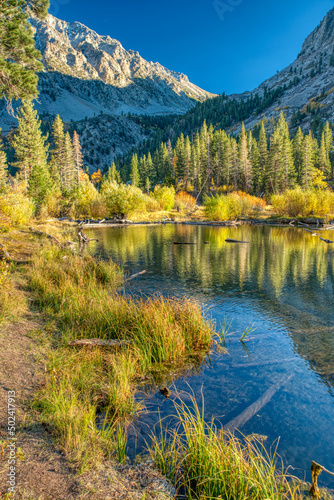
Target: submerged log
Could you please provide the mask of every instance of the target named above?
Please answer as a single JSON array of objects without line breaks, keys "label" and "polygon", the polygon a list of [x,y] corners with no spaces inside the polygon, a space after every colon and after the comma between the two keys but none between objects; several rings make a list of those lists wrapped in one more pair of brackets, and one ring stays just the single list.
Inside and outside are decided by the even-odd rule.
[{"label": "submerged log", "polygon": [[245,241],[236,240],[228,238],[224,240],[229,243],[244,243],[248,244],[251,242]]},{"label": "submerged log", "polygon": [[238,416],[223,426],[223,431],[227,431],[232,432],[236,429],[240,429],[242,427],[255,415],[268,403],[269,403],[275,394],[291,379],[292,375],[290,375],[285,377],[281,380],[277,382],[267,389],[263,395],[246,409]]},{"label": "submerged log", "polygon": [[146,270],[144,270],[140,272],[132,275],[128,278],[127,278],[123,281],[127,282],[130,281],[135,278],[146,273]]},{"label": "submerged log", "polygon": [[70,346],[77,346],[79,347],[88,346],[95,347],[93,346],[108,347],[118,347],[131,344],[133,342],[130,340],[107,340],[94,338],[92,339],[81,339],[75,340],[68,342],[69,347]]}]

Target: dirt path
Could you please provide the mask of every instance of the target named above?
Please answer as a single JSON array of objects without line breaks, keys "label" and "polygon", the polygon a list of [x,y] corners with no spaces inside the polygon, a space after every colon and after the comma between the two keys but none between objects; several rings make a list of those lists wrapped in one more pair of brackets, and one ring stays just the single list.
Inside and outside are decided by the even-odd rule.
[{"label": "dirt path", "polygon": [[[34,340],[29,336],[41,330],[41,325],[37,323],[30,317],[24,323],[1,325],[0,330],[0,429],[2,441],[9,439],[7,424],[8,407],[7,402],[9,391],[15,391],[16,431],[16,446],[22,450],[16,460],[16,498],[24,497],[29,498],[53,498],[70,500],[79,496],[83,493],[78,479],[74,478],[75,471],[69,467],[65,459],[52,443],[52,438],[48,433],[34,418],[29,406],[35,392],[43,382],[43,376],[44,364],[38,360],[40,353],[40,347],[38,341]],[[7,475],[9,470],[8,459],[8,448],[3,451],[0,464],[0,491],[3,497],[8,492]]]}]

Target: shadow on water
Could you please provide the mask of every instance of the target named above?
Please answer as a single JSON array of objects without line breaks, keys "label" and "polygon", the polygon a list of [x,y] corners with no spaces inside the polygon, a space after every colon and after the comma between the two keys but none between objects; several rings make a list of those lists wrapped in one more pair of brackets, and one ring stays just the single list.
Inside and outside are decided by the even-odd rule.
[{"label": "shadow on water", "polygon": [[[334,248],[300,229],[288,228],[243,226],[235,228],[168,226],[135,226],[84,230],[89,236],[99,238],[99,243],[91,243],[89,251],[104,258],[110,258],[123,265],[129,275],[145,269],[147,273],[128,284],[124,293],[150,295],[156,291],[168,296],[192,296],[216,321],[219,330],[226,321],[232,325],[226,343],[228,354],[213,354],[209,364],[200,364],[180,376],[173,376],[174,391],[180,392],[185,403],[191,391],[200,402],[202,391],[205,399],[205,415],[209,420],[213,415],[223,426],[237,418],[265,394],[271,394],[270,399],[241,426],[243,435],[256,434],[268,436],[266,443],[272,443],[280,436],[279,452],[285,461],[296,468],[295,473],[302,477],[313,459],[333,471],[334,467]],[[158,412],[163,418],[173,413],[173,398],[165,399],[154,384],[145,389],[145,402],[149,411],[143,414],[130,434],[130,445],[137,441],[137,450],[141,450],[149,434],[158,420]],[[246,337],[243,346],[239,341],[241,333],[252,324],[255,330]],[[226,238],[249,241],[250,245],[225,243]],[[321,480],[333,488],[334,482],[324,476]],[[174,241],[195,243],[192,245],[173,245]],[[170,384],[170,379],[155,382]],[[330,232],[324,232],[324,238],[330,238]],[[274,392],[270,387],[279,387]]]}]

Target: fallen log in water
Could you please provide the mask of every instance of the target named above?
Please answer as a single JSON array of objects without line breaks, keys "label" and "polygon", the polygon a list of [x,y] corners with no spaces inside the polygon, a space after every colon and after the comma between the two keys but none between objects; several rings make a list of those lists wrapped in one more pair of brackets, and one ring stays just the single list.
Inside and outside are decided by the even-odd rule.
[{"label": "fallen log in water", "polygon": [[135,278],[146,273],[146,270],[144,270],[140,272],[132,275],[128,278],[127,278],[123,281],[127,282],[130,281]]},{"label": "fallen log in water", "polygon": [[235,364],[232,365],[232,369],[237,368],[246,368],[257,367],[268,366],[268,365],[272,366],[278,364],[284,364],[289,363],[295,361],[296,358],[289,358],[285,359],[279,359],[274,361],[270,360],[260,362],[256,362]]},{"label": "fallen log in water", "polygon": [[319,237],[320,239],[321,240],[327,243],[327,244],[331,244],[334,243],[333,241],[326,239],[322,239],[324,238]]},{"label": "fallen log in water", "polygon": [[251,242],[245,241],[236,240],[228,238],[224,240],[229,243],[244,243],[248,244]]},{"label": "fallen log in water", "polygon": [[118,347],[131,344],[133,342],[130,340],[107,340],[94,338],[92,339],[81,339],[75,340],[68,342],[69,347],[70,346],[76,346],[81,347],[86,346],[95,347],[93,346],[108,347]]},{"label": "fallen log in water", "polygon": [[266,390],[264,394],[257,400],[253,403],[238,416],[223,426],[223,431],[227,431],[232,432],[236,429],[240,429],[242,427],[255,415],[268,403],[269,403],[275,394],[291,379],[292,375],[288,375],[290,376],[286,376],[279,381],[274,384]]},{"label": "fallen log in water", "polygon": [[174,240],[173,244],[176,245],[194,245],[197,243],[189,242],[175,242]]}]

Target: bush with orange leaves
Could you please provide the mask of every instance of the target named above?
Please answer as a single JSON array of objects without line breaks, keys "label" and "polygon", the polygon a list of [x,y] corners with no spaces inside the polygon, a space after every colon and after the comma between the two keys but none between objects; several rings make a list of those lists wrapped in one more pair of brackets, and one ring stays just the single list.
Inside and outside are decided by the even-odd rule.
[{"label": "bush with orange leaves", "polygon": [[183,191],[181,191],[176,194],[175,199],[175,208],[180,211],[185,211],[183,210],[191,211],[195,209],[196,207],[196,199],[188,193]]},{"label": "bush with orange leaves", "polygon": [[232,195],[235,195],[246,200],[250,203],[251,207],[255,209],[262,210],[267,206],[267,204],[265,200],[261,198],[256,197],[242,191],[237,191],[239,192],[233,192]]}]

